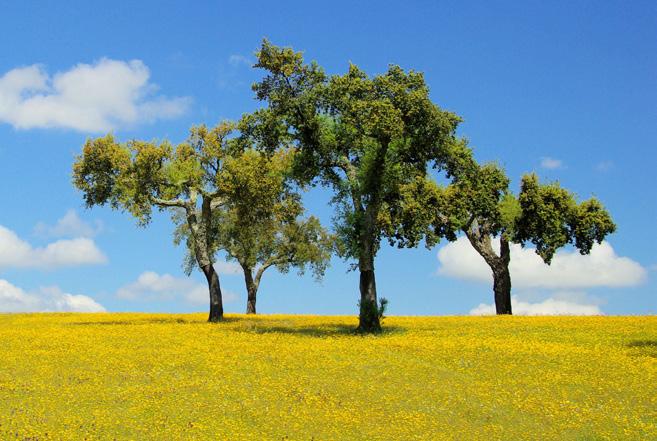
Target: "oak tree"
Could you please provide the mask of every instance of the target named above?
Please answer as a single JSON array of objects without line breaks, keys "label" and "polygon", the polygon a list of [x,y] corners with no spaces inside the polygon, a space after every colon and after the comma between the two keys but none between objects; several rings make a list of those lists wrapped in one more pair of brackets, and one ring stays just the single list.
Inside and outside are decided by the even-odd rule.
[{"label": "oak tree", "polygon": [[[519,195],[514,195],[509,188],[509,180],[503,170],[494,164],[478,165],[471,155],[471,151],[462,149],[458,163],[452,169],[455,176],[450,185],[439,190],[434,200],[436,216],[434,223],[448,229],[461,228],[471,244],[492,270],[494,295],[497,314],[512,314],[510,262],[510,244],[534,245],[536,252],[546,264],[550,264],[555,252],[570,243],[582,254],[588,254],[595,243],[601,243],[606,236],[614,232],[616,227],[607,211],[595,197],[579,203],[574,194],[563,188],[557,183],[541,184],[535,174],[523,175]],[[494,237],[499,237],[500,247],[498,252],[493,246]]]},{"label": "oak tree", "polygon": [[188,139],[175,147],[167,141],[159,142],[136,140],[120,143],[110,134],[86,142],[73,167],[73,178],[75,186],[83,192],[85,202],[88,207],[107,204],[113,208],[127,211],[135,217],[141,226],[150,222],[153,209],[182,211],[194,245],[193,255],[196,263],[207,279],[210,302],[209,322],[221,321],[223,314],[222,296],[219,277],[213,265],[214,257],[212,250],[212,213],[222,202],[220,175],[225,162],[237,144],[229,137],[234,128],[234,123],[223,122],[212,128],[203,125],[192,127]]},{"label": "oak tree", "polygon": [[360,273],[359,331],[375,332],[380,330],[381,306],[378,302],[375,275],[375,257],[384,238],[403,246],[403,239],[386,234],[395,227],[385,226],[387,205],[395,205],[402,185],[425,177],[428,164],[443,165],[448,145],[455,142],[455,129],[460,120],[455,114],[441,109],[429,99],[429,90],[421,73],[391,65],[384,74],[370,76],[351,63],[345,75],[328,75],[315,63],[306,64],[301,53],[275,46],[265,40],[257,54],[256,66],[265,70],[265,77],[253,86],[257,97],[269,105],[253,115],[253,131],[259,133],[262,145],[271,149],[290,142],[299,150],[295,163],[296,178],[305,182],[320,183],[333,189],[339,250],[342,257],[353,260]]},{"label": "oak tree", "polygon": [[[315,216],[304,218],[304,209],[299,192],[294,189],[289,181],[290,168],[295,154],[295,150],[280,150],[271,155],[250,148],[227,158],[220,174],[222,185],[223,204],[212,212],[211,253],[225,252],[229,260],[237,261],[243,270],[247,295],[246,314],[256,314],[257,295],[264,272],[273,266],[283,274],[295,268],[300,275],[310,268],[316,279],[321,279],[328,265],[333,249],[333,238],[321,225]],[[188,248],[186,271],[191,271],[193,264],[194,237],[191,233],[187,223],[181,222],[176,231],[176,242],[186,241]]]}]

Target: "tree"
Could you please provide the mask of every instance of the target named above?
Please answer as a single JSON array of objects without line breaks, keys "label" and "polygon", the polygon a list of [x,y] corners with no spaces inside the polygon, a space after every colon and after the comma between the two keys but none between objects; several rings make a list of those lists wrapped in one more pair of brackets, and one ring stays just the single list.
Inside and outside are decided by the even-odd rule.
[{"label": "tree", "polygon": [[257,54],[257,67],[266,70],[266,76],[253,86],[258,99],[265,101],[269,105],[252,116],[251,133],[260,134],[260,145],[269,148],[292,143],[299,149],[295,164],[295,176],[301,181],[319,183],[333,188],[339,253],[342,257],[355,260],[360,275],[359,330],[363,332],[379,332],[383,305],[377,302],[374,261],[383,237],[402,247],[406,244],[405,238],[387,234],[397,228],[388,224],[395,219],[386,215],[389,206],[398,205],[401,186],[426,177],[427,164],[442,165],[449,145],[455,141],[455,129],[460,120],[455,114],[442,110],[429,99],[429,91],[422,74],[391,65],[385,74],[370,77],[352,63],[346,74],[327,76],[316,63],[305,64],[302,55],[289,48],[276,47],[265,40]]},{"label": "tree", "polygon": [[207,279],[210,301],[209,321],[214,322],[221,320],[223,316],[222,294],[218,275],[213,266],[214,258],[211,247],[212,211],[222,203],[220,175],[226,159],[237,146],[228,136],[234,130],[235,124],[224,122],[211,129],[203,125],[191,128],[189,138],[175,148],[167,141],[158,143],[136,140],[119,144],[111,134],[86,142],[73,167],[74,185],[83,192],[87,207],[109,204],[112,208],[127,211],[135,217],[142,227],[150,222],[153,208],[182,211],[194,244],[194,258]]},{"label": "tree", "polygon": [[[237,261],[243,270],[247,294],[246,314],[255,314],[258,289],[264,272],[271,267],[275,267],[281,272],[286,273],[292,268],[297,268],[299,274],[303,274],[307,267],[311,269],[316,279],[321,279],[328,265],[333,249],[333,239],[314,216],[303,219],[304,210],[300,194],[292,190],[288,182],[290,168],[295,152],[291,150],[281,150],[270,156],[253,149],[248,149],[227,159],[221,172],[222,191],[224,204],[212,212],[211,254],[225,250],[229,259]],[[194,236],[189,234],[190,230],[187,223],[181,222],[176,231],[176,242],[186,241],[188,248],[186,271],[190,272],[194,265]]]},{"label": "tree", "polygon": [[[578,203],[574,195],[556,183],[541,185],[535,173],[522,176],[521,190],[517,197],[509,190],[509,181],[504,172],[494,164],[479,165],[474,161],[469,150],[462,150],[461,154],[452,156],[461,158],[451,169],[455,176],[452,184],[438,192],[433,202],[437,216],[434,222],[439,225],[447,225],[447,229],[461,228],[474,248],[491,268],[493,275],[493,287],[497,314],[512,314],[511,297],[511,278],[509,270],[510,257],[510,242],[525,246],[531,243],[536,247],[536,252],[546,264],[550,264],[555,252],[567,244],[573,244],[581,254],[589,254],[594,243],[601,243],[605,236],[614,232],[616,228],[609,214],[598,200],[594,198]],[[500,245],[499,253],[493,248],[492,239],[499,235]]]}]

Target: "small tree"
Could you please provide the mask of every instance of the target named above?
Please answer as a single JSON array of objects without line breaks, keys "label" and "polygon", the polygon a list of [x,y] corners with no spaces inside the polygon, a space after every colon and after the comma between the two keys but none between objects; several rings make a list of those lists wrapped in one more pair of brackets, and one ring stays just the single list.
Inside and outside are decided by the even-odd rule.
[{"label": "small tree", "polygon": [[159,143],[135,140],[119,144],[111,134],[100,138],[88,140],[73,167],[74,185],[83,192],[87,207],[109,204],[113,208],[127,211],[135,217],[141,226],[150,223],[153,208],[182,211],[194,245],[193,255],[195,260],[207,279],[210,301],[209,322],[220,321],[224,315],[219,277],[214,268],[214,257],[212,251],[212,211],[222,203],[220,175],[225,162],[236,144],[228,136],[234,128],[233,123],[222,123],[210,129],[203,125],[191,128],[189,139],[175,148],[167,141]]},{"label": "small tree", "polygon": [[[291,150],[281,150],[270,156],[252,149],[248,149],[227,159],[221,173],[224,205],[213,211],[212,224],[211,249],[213,255],[222,250],[226,252],[229,259],[237,261],[243,269],[247,294],[246,314],[255,314],[258,289],[264,272],[271,267],[275,267],[281,272],[286,273],[292,268],[296,268],[299,274],[303,274],[307,268],[311,268],[316,279],[321,279],[328,265],[333,249],[333,239],[314,216],[303,219],[304,210],[300,195],[291,189],[288,182],[290,168],[295,152]],[[193,258],[195,246],[188,224],[183,222],[179,224],[176,233],[176,242],[186,241],[189,251],[187,259],[186,270],[190,272],[194,264]]]},{"label": "small tree", "polygon": [[[461,149],[461,153],[452,156],[460,158],[451,168],[455,176],[453,181],[447,188],[437,191],[434,204],[436,217],[433,221],[442,228],[449,230],[459,228],[463,231],[474,248],[491,268],[493,275],[493,287],[497,314],[513,314],[511,305],[510,242],[524,246],[530,243],[536,247],[536,252],[548,265],[558,249],[568,244],[574,245],[581,254],[589,254],[594,243],[601,243],[605,236],[615,231],[615,226],[610,216],[599,201],[594,198],[578,203],[574,195],[557,184],[540,184],[535,173],[523,176],[520,192],[517,197],[510,192],[508,179],[502,170],[494,164],[478,165],[471,156],[469,149]],[[493,248],[492,239],[499,235],[500,243],[499,253]]]},{"label": "small tree", "polygon": [[253,119],[263,145],[274,148],[281,143],[293,142],[299,150],[295,163],[297,179],[308,182],[319,182],[333,189],[340,256],[355,260],[360,274],[359,330],[363,332],[380,331],[380,306],[377,300],[374,262],[382,237],[403,246],[404,241],[386,233],[396,228],[384,225],[388,205],[395,205],[399,197],[400,186],[425,176],[428,163],[433,161],[440,166],[447,146],[455,140],[454,133],[460,120],[456,115],[442,110],[432,102],[422,74],[391,65],[385,74],[370,77],[352,63],[345,75],[328,76],[314,63],[305,65],[302,55],[289,48],[279,48],[264,41],[258,53],[256,66],[266,70],[266,77],[254,86],[257,98],[268,102],[268,108],[257,112]]}]

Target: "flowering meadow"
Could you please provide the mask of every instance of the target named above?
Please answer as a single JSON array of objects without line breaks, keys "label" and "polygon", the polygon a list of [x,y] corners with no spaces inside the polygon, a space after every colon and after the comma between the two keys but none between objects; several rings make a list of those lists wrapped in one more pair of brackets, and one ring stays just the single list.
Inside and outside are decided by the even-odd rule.
[{"label": "flowering meadow", "polygon": [[224,323],[208,324],[206,315],[112,314],[32,314],[0,315],[0,440],[193,440],[320,440],[561,439],[657,439],[657,317],[478,317],[386,318],[384,334],[363,336],[352,333],[358,321],[352,317],[258,316],[228,315]]}]

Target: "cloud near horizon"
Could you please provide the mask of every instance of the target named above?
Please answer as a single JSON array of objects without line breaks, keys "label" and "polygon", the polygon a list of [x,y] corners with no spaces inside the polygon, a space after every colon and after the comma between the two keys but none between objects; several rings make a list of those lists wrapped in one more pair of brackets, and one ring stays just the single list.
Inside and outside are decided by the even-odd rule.
[{"label": "cloud near horizon", "polygon": [[109,260],[98,248],[92,239],[82,237],[58,240],[50,243],[43,247],[35,247],[23,240],[14,232],[4,226],[0,226],[0,270],[7,268],[26,268],[49,269],[74,266],[104,264]]},{"label": "cloud near horizon", "polygon": [[[550,315],[578,315],[582,316],[599,315],[603,315],[603,313],[597,304],[582,303],[565,298],[556,298],[552,297],[536,302],[523,301],[514,295],[511,300],[513,314],[527,316]],[[496,312],[494,304],[483,304],[483,303],[469,311],[469,315],[494,315]]]},{"label": "cloud near horizon", "polygon": [[[647,271],[638,263],[627,257],[619,257],[607,241],[594,245],[589,255],[582,255],[575,250],[561,250],[556,253],[550,265],[546,265],[536,253],[534,248],[523,248],[517,244],[511,244],[511,261],[509,267],[514,288],[571,289],[581,289],[597,287],[624,287],[640,285],[647,277]],[[438,274],[459,279],[488,283],[492,283],[492,273],[482,258],[473,248],[464,236],[440,248],[437,255],[440,266],[438,270]],[[499,253],[499,239],[494,239],[493,246]]]},{"label": "cloud near horizon", "polygon": [[12,125],[15,129],[52,128],[71,129],[82,132],[104,132],[141,123],[178,117],[187,111],[191,102],[189,97],[169,98],[154,94],[158,87],[149,82],[150,70],[141,60],[122,61],[103,58],[92,64],[79,63],[66,71],[51,75],[39,64],[12,69],[0,77],[0,121]]},{"label": "cloud near horizon", "polygon": [[[589,255],[582,255],[575,250],[561,250],[556,253],[550,265],[546,265],[536,253],[534,248],[523,248],[517,244],[511,244],[511,259],[509,267],[514,293],[520,292],[521,296],[512,295],[512,311],[518,315],[599,315],[603,313],[598,303],[587,297],[586,293],[569,291],[600,287],[610,288],[635,286],[644,282],[647,277],[647,270],[638,263],[626,257],[619,257],[608,242],[594,245]],[[492,272],[483,259],[473,248],[465,236],[440,248],[437,255],[439,263],[438,274],[464,280],[486,283],[492,287]],[[495,314],[495,305],[483,303],[469,311],[473,315]],[[549,291],[543,300],[532,301],[522,298],[522,295],[535,290]],[[493,248],[499,253],[499,237],[493,240]]]},{"label": "cloud near horizon", "polygon": [[39,288],[36,292],[27,292],[5,280],[0,279],[0,312],[9,312],[13,313],[24,312],[102,312],[106,311],[104,307],[89,296],[71,294],[63,292],[59,287],[53,286]]},{"label": "cloud near horizon", "polygon": [[[181,300],[193,304],[199,305],[208,303],[209,299],[208,288],[206,284],[199,283],[190,278],[181,278],[175,277],[169,274],[159,274],[153,271],[146,271],[138,276],[137,280],[118,289],[116,293],[116,297],[127,300],[136,301],[170,301]],[[236,300],[237,296],[234,293],[227,291],[222,292],[223,301],[226,303]]]}]

